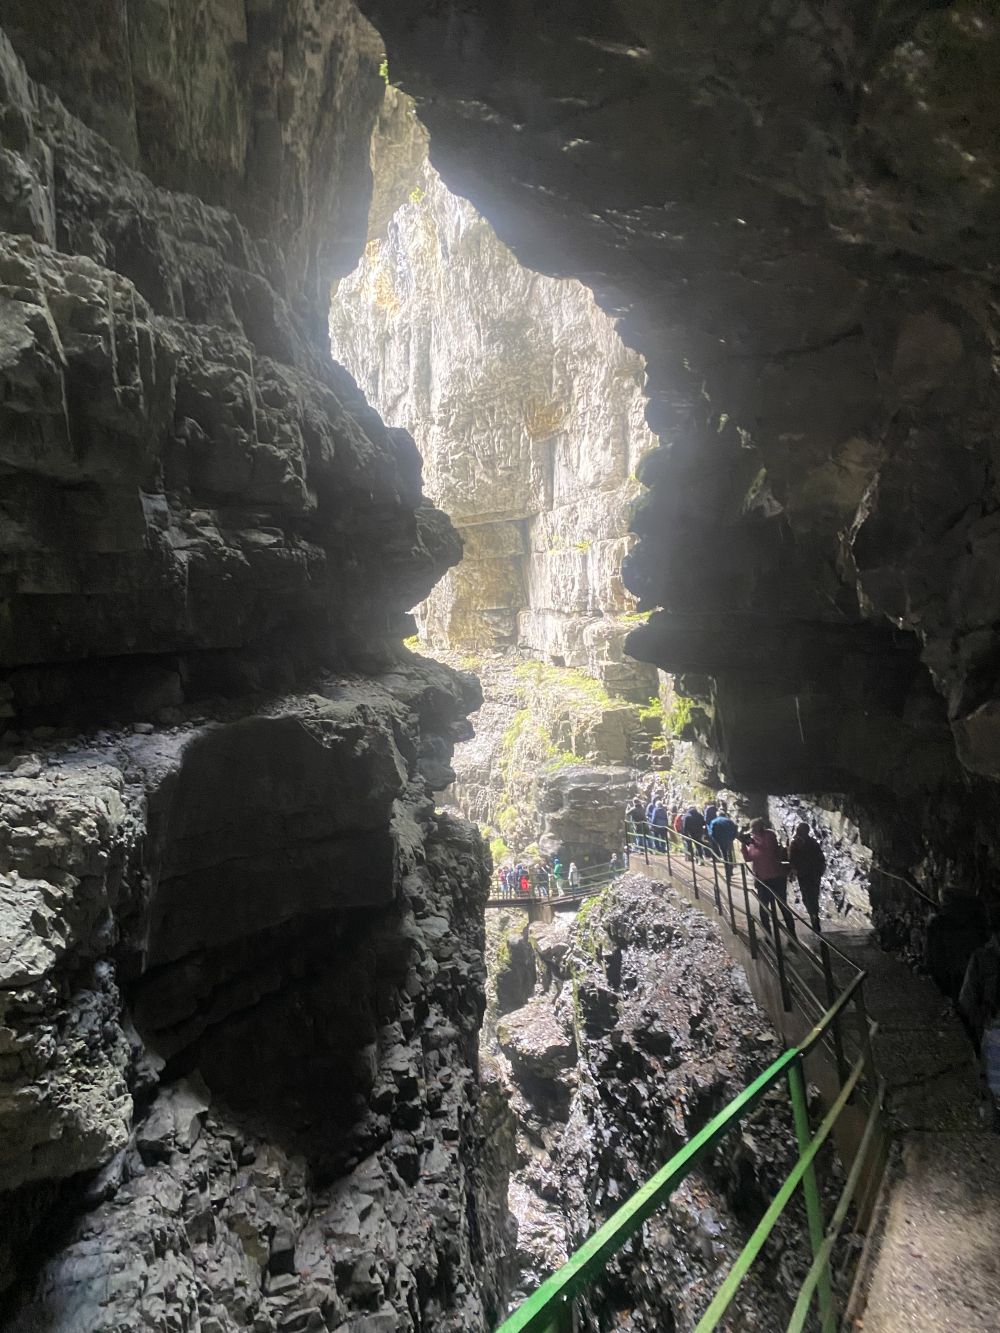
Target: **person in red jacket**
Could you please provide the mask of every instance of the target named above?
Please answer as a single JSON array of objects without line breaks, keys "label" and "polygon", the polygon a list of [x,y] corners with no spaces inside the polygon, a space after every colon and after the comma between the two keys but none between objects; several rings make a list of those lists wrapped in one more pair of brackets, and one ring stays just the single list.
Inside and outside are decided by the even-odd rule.
[{"label": "person in red jacket", "polygon": [[776,835],[761,817],[751,821],[749,832],[741,836],[744,859],[751,864],[755,878],[769,893],[765,892],[758,886],[761,920],[765,926],[770,926],[770,905],[775,899],[781,908],[789,931],[795,935],[795,917],[787,905],[787,871]]}]

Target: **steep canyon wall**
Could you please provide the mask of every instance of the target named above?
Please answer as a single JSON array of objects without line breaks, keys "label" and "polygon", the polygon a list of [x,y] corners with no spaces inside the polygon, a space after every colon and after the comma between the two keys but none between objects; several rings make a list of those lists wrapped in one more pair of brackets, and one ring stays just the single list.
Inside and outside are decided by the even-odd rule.
[{"label": "steep canyon wall", "polygon": [[451,194],[427,160],[427,136],[408,97],[389,87],[373,145],[374,200],[368,246],[359,268],[338,284],[331,310],[331,345],[388,423],[411,430],[424,460],[427,491],[455,522],[465,542],[463,561],[441,580],[418,615],[423,636],[433,647],[469,650],[515,646],[542,660],[583,670],[615,691],[645,701],[655,690],[655,674],[624,656],[622,647],[633,602],[621,583],[621,565],[629,546],[628,512],[640,489],[634,472],[656,441],[644,420],[644,364],[625,347],[587,289],[575,281],[554,281],[524,268],[470,203]]},{"label": "steep canyon wall", "polygon": [[292,3],[110,4],[27,5],[11,0],[0,39],[0,1011],[0,1287],[11,1328],[305,1331],[492,1327],[500,1304],[505,1243],[503,1191],[480,1174],[477,1061],[487,856],[475,829],[436,814],[430,793],[451,781],[450,753],[480,695],[473,680],[404,650],[414,607],[462,552],[454,527],[422,494],[420,457],[406,432],[387,429],[326,349],[330,281],[357,262],[368,222],[370,134],[382,95],[380,40],[346,0]]},{"label": "steep canyon wall", "polygon": [[996,97],[1000,34],[992,7],[983,3],[884,5],[798,3],[555,6],[539,36],[516,6],[478,1],[405,7],[363,0],[386,40],[392,74],[416,99],[441,177],[480,209],[523,262],[555,276],[580,276],[647,363],[650,424],[664,442],[640,470],[649,491],[634,522],[641,541],[626,562],[626,583],[655,614],[630,639],[631,652],[677,674],[706,707],[704,734],[729,784],[743,790],[834,792],[884,863],[917,876],[932,894],[992,895],[1000,751],[995,736],[997,653],[995,279],[998,203]]}]

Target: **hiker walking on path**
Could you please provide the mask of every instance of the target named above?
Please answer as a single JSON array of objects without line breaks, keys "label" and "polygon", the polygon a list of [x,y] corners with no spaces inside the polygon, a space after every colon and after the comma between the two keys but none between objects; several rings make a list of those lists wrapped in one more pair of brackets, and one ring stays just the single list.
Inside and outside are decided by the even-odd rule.
[{"label": "hiker walking on path", "polygon": [[711,845],[724,863],[727,884],[731,881],[734,859],[734,846],[738,833],[737,826],[723,808],[707,826],[707,834]]},{"label": "hiker walking on path", "polygon": [[637,850],[642,850],[645,845],[645,809],[640,796],[636,794],[626,811],[627,825],[633,847]]},{"label": "hiker walking on path", "polygon": [[696,853],[699,859],[704,859],[705,820],[703,814],[693,805],[688,808],[684,816],[681,830],[684,836],[686,855],[693,860]]},{"label": "hiker walking on path", "polygon": [[788,856],[792,876],[797,879],[800,895],[814,930],[820,931],[819,907],[822,877],[826,869],[826,859],[818,841],[811,836],[809,825],[801,821],[796,827],[794,836],[789,845]]},{"label": "hiker walking on path", "polygon": [[569,886],[572,892],[580,888],[580,872],[575,862],[571,861],[568,870],[568,876]]},{"label": "hiker walking on path", "polygon": [[668,833],[668,823],[669,817],[666,808],[661,801],[657,800],[653,806],[651,823],[653,836],[652,840],[654,850],[665,853]]},{"label": "hiker walking on path", "polygon": [[744,859],[750,863],[755,877],[769,893],[762,892],[758,886],[757,891],[760,902],[760,916],[765,927],[770,926],[770,908],[775,899],[780,906],[790,933],[795,935],[795,918],[787,904],[787,872],[776,835],[763,818],[756,818],[751,822],[749,831],[741,836]]}]

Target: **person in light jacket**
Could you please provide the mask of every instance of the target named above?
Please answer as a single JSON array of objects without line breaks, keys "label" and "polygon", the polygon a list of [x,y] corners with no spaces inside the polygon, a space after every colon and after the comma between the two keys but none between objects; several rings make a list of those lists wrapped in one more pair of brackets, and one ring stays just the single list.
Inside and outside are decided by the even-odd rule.
[{"label": "person in light jacket", "polygon": [[757,886],[761,920],[765,926],[770,926],[770,909],[772,902],[776,900],[783,913],[788,930],[795,935],[795,918],[787,904],[787,870],[776,835],[763,818],[756,818],[751,823],[748,832],[741,836],[744,858],[752,867]]}]

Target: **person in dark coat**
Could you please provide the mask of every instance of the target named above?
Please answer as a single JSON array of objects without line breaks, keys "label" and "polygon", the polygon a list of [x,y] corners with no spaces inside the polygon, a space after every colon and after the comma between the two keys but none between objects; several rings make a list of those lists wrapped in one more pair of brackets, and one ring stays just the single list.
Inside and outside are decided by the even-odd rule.
[{"label": "person in dark coat", "polygon": [[796,827],[794,836],[789,845],[788,858],[792,874],[797,880],[801,897],[814,930],[820,932],[819,906],[822,877],[826,869],[826,860],[820,844],[812,837],[808,823],[800,822]]},{"label": "person in dark coat", "polygon": [[688,856],[693,859],[696,853],[700,859],[704,859],[705,820],[703,814],[693,805],[688,808],[684,816],[682,827],[685,843],[685,849]]},{"label": "person in dark coat", "polygon": [[652,846],[656,851],[665,852],[667,843],[669,816],[668,811],[660,800],[654,802],[651,819]]},{"label": "person in dark coat", "polygon": [[637,850],[642,850],[645,845],[646,822],[645,809],[640,796],[636,795],[626,810],[627,829],[633,847]]}]

